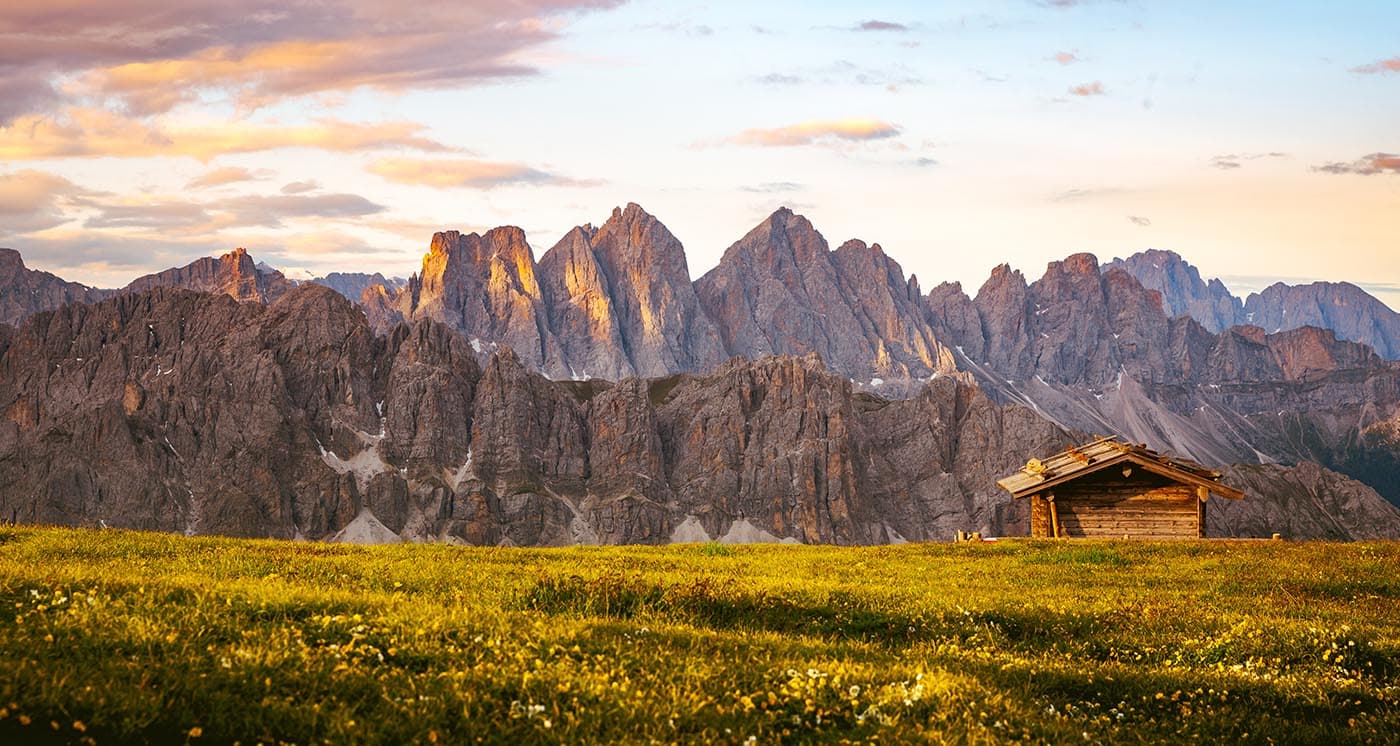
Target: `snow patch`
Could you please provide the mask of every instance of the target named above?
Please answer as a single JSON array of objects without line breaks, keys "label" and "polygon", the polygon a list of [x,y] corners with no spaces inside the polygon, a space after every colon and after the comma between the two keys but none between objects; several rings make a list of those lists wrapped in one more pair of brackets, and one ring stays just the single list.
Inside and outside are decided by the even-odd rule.
[{"label": "snow patch", "polygon": [[669,543],[706,543],[712,540],[697,517],[693,515],[687,515],[683,521],[675,527],[669,539]]},{"label": "snow patch", "polygon": [[872,386],[879,386],[884,383],[884,379],[877,377],[871,379],[870,384]]},{"label": "snow patch", "polygon": [[459,468],[453,477],[452,484],[454,492],[460,489],[461,484],[469,478],[474,477],[472,470],[472,463],[473,457],[471,448],[469,446],[465,461]]},{"label": "snow patch", "polygon": [[780,538],[773,534],[758,527],[744,518],[740,518],[733,523],[725,534],[718,539],[719,543],[732,544],[775,543],[794,544],[800,543],[797,539],[790,537]]},{"label": "snow patch", "polygon": [[[323,462],[337,473],[344,474],[353,474],[361,493],[366,493],[369,483],[376,475],[392,471],[392,467],[383,460],[378,451],[377,443],[347,459],[342,459],[333,452],[326,450],[318,440],[317,444]],[[362,438],[372,438],[361,433]]]},{"label": "snow patch", "polygon": [[402,543],[402,538],[391,530],[376,518],[368,509],[364,509],[348,524],[340,531],[333,536],[329,541],[336,543],[367,544],[387,544]]}]

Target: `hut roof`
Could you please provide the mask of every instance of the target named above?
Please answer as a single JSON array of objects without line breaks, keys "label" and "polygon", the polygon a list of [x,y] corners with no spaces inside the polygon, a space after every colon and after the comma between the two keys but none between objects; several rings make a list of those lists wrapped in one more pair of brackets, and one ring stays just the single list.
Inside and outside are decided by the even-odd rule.
[{"label": "hut roof", "polygon": [[1106,437],[1084,445],[1067,449],[1044,460],[1031,459],[1021,470],[998,481],[998,485],[1018,498],[1038,493],[1055,486],[1124,462],[1132,462],[1145,470],[1179,482],[1206,488],[1210,493],[1229,499],[1242,499],[1245,493],[1220,483],[1221,474],[1189,460],[1166,457],[1142,445],[1123,442],[1114,437]]}]

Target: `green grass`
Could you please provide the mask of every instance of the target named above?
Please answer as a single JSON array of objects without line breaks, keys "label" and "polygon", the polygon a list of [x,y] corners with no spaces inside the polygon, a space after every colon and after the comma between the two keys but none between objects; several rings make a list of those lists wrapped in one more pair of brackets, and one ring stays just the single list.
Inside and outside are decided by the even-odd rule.
[{"label": "green grass", "polygon": [[544,550],[423,546],[355,547],[98,531],[0,528],[0,742],[308,743],[756,742],[1159,742],[1192,740],[1297,743],[1395,742],[1400,724],[1400,544],[1014,542],[865,548],[712,545]]}]

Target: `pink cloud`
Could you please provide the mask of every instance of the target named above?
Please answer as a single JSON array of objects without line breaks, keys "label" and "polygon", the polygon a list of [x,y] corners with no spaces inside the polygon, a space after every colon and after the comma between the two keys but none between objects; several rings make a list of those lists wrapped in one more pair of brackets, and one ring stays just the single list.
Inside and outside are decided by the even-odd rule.
[{"label": "pink cloud", "polygon": [[591,186],[598,182],[575,180],[553,174],[524,164],[467,159],[383,158],[370,164],[368,170],[386,180],[403,184],[444,188],[466,188],[489,189],[501,186],[516,185]]},{"label": "pink cloud", "polygon": [[412,122],[391,122],[367,124],[325,119],[310,124],[290,126],[241,122],[227,122],[195,127],[164,127],[99,109],[71,109],[56,117],[27,115],[0,129],[0,160],[32,160],[91,156],[124,157],[186,156],[205,162],[222,155],[288,148],[308,148],[344,152],[396,148],[443,152],[452,149],[423,135],[423,126]]},{"label": "pink cloud", "polygon": [[[114,99],[128,114],[154,115],[207,93],[223,94],[245,106],[260,106],[288,97],[365,88],[393,91],[466,85],[537,73],[527,54],[559,36],[563,23],[576,12],[613,7],[621,0],[422,0],[409,7],[387,0],[326,0],[322,1],[246,0],[234,4],[223,0],[125,0],[117,4],[108,0],[8,0],[0,6],[0,66],[8,80],[25,82],[1,86],[0,125],[22,114],[52,111],[65,105],[96,105]],[[61,95],[51,84],[66,81]]]},{"label": "pink cloud", "polygon": [[1069,89],[1069,93],[1076,96],[1086,97],[1106,94],[1105,90],[1100,81],[1091,82],[1073,86]]},{"label": "pink cloud", "polygon": [[1352,68],[1352,72],[1363,74],[1372,74],[1393,73],[1400,72],[1400,56],[1390,58],[1378,61],[1373,63]]},{"label": "pink cloud", "polygon": [[772,147],[787,147],[816,144],[835,141],[858,142],[894,138],[902,131],[896,125],[876,119],[857,119],[813,120],[775,128],[762,128],[745,130],[729,140],[736,144]]},{"label": "pink cloud", "polygon": [[1334,174],[1347,174],[1372,175],[1388,173],[1393,174],[1400,174],[1400,154],[1377,152],[1365,156],[1350,163],[1340,162],[1332,162],[1313,168],[1317,171]]}]

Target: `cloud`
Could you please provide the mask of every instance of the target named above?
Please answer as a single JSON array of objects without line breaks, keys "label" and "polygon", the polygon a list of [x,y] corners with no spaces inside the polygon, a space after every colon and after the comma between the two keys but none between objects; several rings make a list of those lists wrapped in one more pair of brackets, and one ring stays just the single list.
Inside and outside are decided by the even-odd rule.
[{"label": "cloud", "polygon": [[355,194],[326,194],[309,196],[293,195],[244,195],[210,201],[192,201],[175,198],[137,198],[91,200],[85,205],[96,210],[82,225],[91,229],[136,229],[170,231],[185,231],[192,234],[213,232],[231,228],[280,228],[286,219],[314,218],[347,219],[382,213],[386,208]]},{"label": "cloud", "polygon": [[46,108],[58,101],[59,97],[53,86],[39,77],[9,76],[4,65],[0,63],[0,127],[7,124],[26,113]]},{"label": "cloud", "polygon": [[0,65],[7,79],[33,81],[29,101],[8,116],[46,111],[42,86],[60,80],[71,84],[63,95],[94,101],[111,98],[132,115],[157,114],[185,102],[223,96],[244,106],[261,106],[289,97],[366,88],[388,91],[462,86],[536,74],[527,53],[559,37],[561,28],[575,13],[617,6],[620,0],[422,0],[406,13],[403,4],[386,0],[326,0],[319,2],[192,0],[126,0],[118,4],[105,0],[9,0],[0,7]]},{"label": "cloud", "polygon": [[241,226],[254,225],[275,228],[281,226],[284,219],[293,218],[330,218],[339,219],[354,218],[378,214],[388,209],[356,194],[322,194],[318,195],[249,195],[220,202],[218,206],[232,214],[234,223]]},{"label": "cloud", "polygon": [[1370,154],[1350,163],[1333,162],[1314,167],[1313,170],[1332,174],[1347,174],[1372,175],[1385,173],[1400,174],[1400,155],[1390,153],[1379,152]]},{"label": "cloud", "polygon": [[1141,227],[1150,227],[1152,224],[1150,219],[1146,217],[1133,215],[1126,216],[1129,221]]},{"label": "cloud", "polygon": [[159,234],[128,236],[117,233],[89,230],[54,229],[39,235],[27,235],[13,246],[25,256],[27,265],[55,273],[66,279],[80,281],[101,287],[122,287],[140,275],[171,266],[181,266],[201,256],[217,255],[231,248],[222,238],[203,235],[190,236],[172,239]]},{"label": "cloud", "polygon": [[756,82],[767,85],[796,85],[804,82],[804,78],[796,75],[777,73],[772,73],[756,77]]},{"label": "cloud", "polygon": [[319,189],[321,185],[312,179],[307,181],[297,181],[291,182],[283,186],[280,190],[282,194],[291,195],[301,194]]},{"label": "cloud", "polygon": [[327,119],[304,125],[261,124],[246,122],[221,122],[200,126],[163,127],[98,109],[71,109],[56,117],[27,115],[0,129],[0,160],[31,160],[96,156],[119,157],[184,156],[206,161],[222,155],[288,148],[310,148],[342,152],[356,152],[375,149],[401,148],[440,152],[452,149],[423,135],[424,126],[410,121],[366,124]]},{"label": "cloud", "polygon": [[487,189],[510,185],[594,186],[600,182],[570,179],[519,163],[499,162],[471,159],[451,159],[383,158],[370,163],[368,170],[386,180],[403,184],[448,188],[464,188]]},{"label": "cloud", "polygon": [[1400,73],[1400,56],[1377,61],[1373,63],[1352,68],[1352,72],[1360,74],[1369,74]]},{"label": "cloud", "polygon": [[938,161],[927,157],[919,157],[910,162],[913,165],[919,167],[929,167],[938,165]]},{"label": "cloud", "polygon": [[1281,152],[1226,154],[1213,157],[1209,162],[1212,167],[1223,170],[1234,170],[1242,167],[1242,161],[1250,161],[1264,159],[1286,158],[1288,154]]},{"label": "cloud", "polygon": [[783,127],[748,129],[729,139],[735,144],[771,147],[786,147],[819,144],[837,141],[850,142],[872,141],[897,137],[902,130],[897,126],[879,119],[853,119],[805,121]]},{"label": "cloud", "polygon": [[1051,57],[1051,59],[1061,65],[1069,65],[1081,61],[1079,57],[1074,52],[1060,51]]},{"label": "cloud", "polygon": [[887,68],[868,67],[843,59],[826,65],[785,72],[777,72],[755,77],[755,81],[763,85],[786,86],[805,84],[873,86],[882,87],[890,91],[895,91],[904,86],[921,85],[926,81],[916,73],[903,65],[894,65]]},{"label": "cloud", "polygon": [[222,167],[212,169],[189,181],[185,187],[189,189],[198,189],[209,188],[228,184],[265,179],[272,174],[265,170],[252,171],[242,167]]},{"label": "cloud", "polygon": [[905,32],[911,30],[907,25],[900,23],[873,19],[862,22],[855,26],[852,30],[857,31],[882,31]]},{"label": "cloud", "polygon": [[95,229],[123,229],[134,228],[157,229],[177,229],[211,225],[214,217],[200,204],[186,201],[144,202],[129,204],[110,204],[101,206],[98,212],[83,222],[84,227]]},{"label": "cloud", "polygon": [[688,21],[675,21],[663,23],[640,24],[633,27],[640,31],[660,31],[683,34],[692,37],[706,37],[714,35],[714,28],[704,24],[694,24]]},{"label": "cloud", "polygon": [[777,193],[801,191],[805,189],[804,185],[793,182],[767,182],[756,185],[740,187],[742,191],[754,193]]},{"label": "cloud", "polygon": [[53,228],[68,221],[67,210],[74,204],[93,194],[62,177],[50,173],[34,170],[23,170],[0,175],[0,235],[25,233]]},{"label": "cloud", "polygon": [[1099,188],[1073,188],[1051,195],[1050,200],[1054,202],[1071,202],[1116,196],[1128,193],[1127,189],[1112,187],[1103,187]]},{"label": "cloud", "polygon": [[1094,81],[1070,87],[1068,91],[1071,95],[1084,97],[1104,95],[1105,91],[1100,81]]}]

